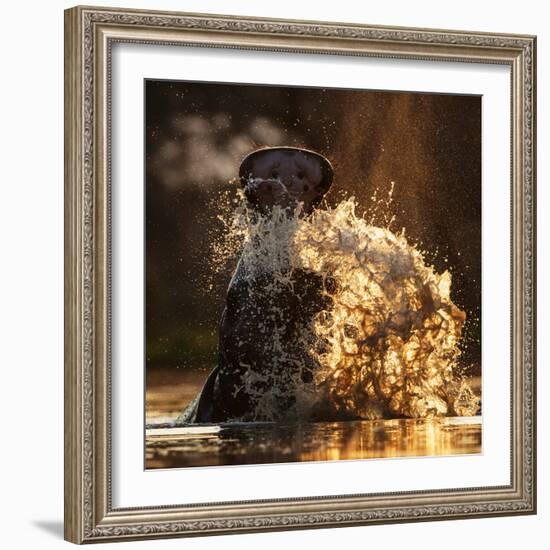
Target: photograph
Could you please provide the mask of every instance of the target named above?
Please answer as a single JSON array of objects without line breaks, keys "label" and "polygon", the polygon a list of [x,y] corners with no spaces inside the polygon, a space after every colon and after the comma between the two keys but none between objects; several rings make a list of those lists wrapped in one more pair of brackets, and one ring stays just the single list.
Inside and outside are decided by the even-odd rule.
[{"label": "photograph", "polygon": [[[64,530],[64,539],[78,544],[187,537],[325,529],[366,526],[386,537],[391,524],[421,523],[433,533],[442,520],[489,519],[537,514],[537,265],[537,33],[516,13],[502,29],[488,8],[482,25],[478,9],[464,11],[463,26],[404,5],[415,17],[401,21],[391,9],[383,19],[354,16],[337,6],[349,22],[304,7],[287,19],[254,4],[248,13],[217,13],[132,8],[76,6],[64,10],[64,111],[64,387]],[[471,539],[493,541],[493,528]],[[406,544],[427,538],[404,536]],[[444,535],[451,546],[462,538]]]},{"label": "photograph", "polygon": [[482,283],[482,97],[478,95],[153,79],[144,79],[145,206],[145,346],[143,362],[145,381],[145,469],[154,469],[481,454],[482,450],[482,372],[481,349]]}]

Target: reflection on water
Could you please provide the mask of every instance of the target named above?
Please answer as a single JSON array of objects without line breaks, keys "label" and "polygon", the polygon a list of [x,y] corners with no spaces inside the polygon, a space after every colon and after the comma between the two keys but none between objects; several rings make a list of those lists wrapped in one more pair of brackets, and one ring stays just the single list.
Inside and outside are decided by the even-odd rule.
[{"label": "reflection on water", "polygon": [[[202,387],[210,369],[206,367],[200,370],[174,369],[152,369],[146,371],[146,468],[173,468],[199,466],[335,460],[467,454],[479,453],[481,449],[481,416],[469,417],[442,417],[434,419],[408,419],[300,424],[271,424],[267,423],[212,425],[198,425],[187,427],[172,427],[176,417]],[[481,378],[472,378],[470,384],[478,396],[481,392]]]},{"label": "reflection on water", "polygon": [[227,465],[379,458],[465,454],[479,453],[481,449],[481,417],[464,417],[424,419],[404,419],[365,421],[294,424],[251,423],[216,425],[197,425],[189,427],[172,427],[168,424],[149,425],[146,431],[146,468],[174,468],[195,466]]}]

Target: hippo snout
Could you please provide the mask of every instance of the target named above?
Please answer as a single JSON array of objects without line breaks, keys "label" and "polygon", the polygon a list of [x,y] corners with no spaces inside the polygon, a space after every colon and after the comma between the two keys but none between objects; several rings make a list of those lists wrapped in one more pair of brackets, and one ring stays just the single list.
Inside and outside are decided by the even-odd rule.
[{"label": "hippo snout", "polygon": [[262,208],[271,209],[273,206],[278,205],[284,208],[289,207],[294,205],[295,201],[290,195],[288,189],[280,179],[270,178],[271,179],[255,178],[251,178],[244,188],[245,194],[250,203],[254,204]]},{"label": "hippo snout", "polygon": [[260,196],[267,197],[277,195],[282,195],[287,194],[287,190],[284,184],[278,179],[268,179],[256,178],[249,181],[244,190],[249,194],[254,194]]}]

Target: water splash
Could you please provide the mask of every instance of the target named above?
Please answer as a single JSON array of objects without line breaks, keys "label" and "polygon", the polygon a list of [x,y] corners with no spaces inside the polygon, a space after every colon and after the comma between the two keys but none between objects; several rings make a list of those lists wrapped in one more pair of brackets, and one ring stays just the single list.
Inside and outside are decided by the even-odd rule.
[{"label": "water splash", "polygon": [[[357,206],[354,198],[347,198],[333,208],[325,207],[304,218],[299,208],[292,213],[275,206],[270,216],[262,216],[241,202],[226,222],[228,251],[234,252],[237,241],[242,247],[237,274],[250,280],[267,280],[268,284],[250,285],[249,293],[260,293],[274,311],[263,311],[259,322],[270,334],[264,355],[270,358],[270,367],[261,371],[250,367],[243,378],[244,390],[252,396],[254,412],[249,420],[272,420],[284,417],[304,419],[320,417],[351,418],[425,417],[448,415],[469,416],[479,412],[479,400],[459,372],[460,340],[466,316],[451,300],[451,272],[438,273],[425,262],[422,252],[408,242],[403,232],[395,235],[389,228],[375,226],[356,213]],[[289,331],[277,297],[297,292],[297,283],[304,272],[320,280],[320,303],[324,306],[305,322]],[[261,297],[250,295],[251,301]]]}]

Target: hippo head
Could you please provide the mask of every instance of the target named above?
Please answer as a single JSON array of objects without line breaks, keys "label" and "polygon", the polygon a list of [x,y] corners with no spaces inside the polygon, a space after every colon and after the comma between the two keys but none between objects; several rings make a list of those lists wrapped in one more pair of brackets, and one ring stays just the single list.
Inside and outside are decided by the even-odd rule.
[{"label": "hippo head", "polygon": [[253,206],[263,213],[267,213],[276,205],[288,209],[294,209],[301,202],[303,214],[308,214],[319,204],[331,185],[333,176],[333,171],[330,162],[323,156],[313,151],[291,147],[271,147],[257,150],[245,157],[241,164],[239,172],[240,180],[248,200]]}]

